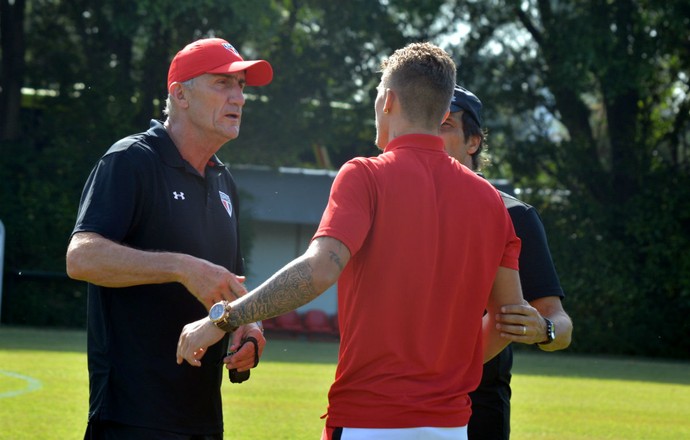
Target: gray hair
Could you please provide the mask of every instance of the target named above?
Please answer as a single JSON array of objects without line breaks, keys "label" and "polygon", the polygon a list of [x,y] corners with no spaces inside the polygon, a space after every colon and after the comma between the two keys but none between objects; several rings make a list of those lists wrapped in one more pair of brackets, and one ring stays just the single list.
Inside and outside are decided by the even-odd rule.
[{"label": "gray hair", "polygon": [[[167,117],[172,116],[170,115],[174,113],[174,109],[172,105],[172,101],[169,93],[167,97],[166,96],[165,106],[163,110],[163,114]],[[195,78],[192,78],[188,80],[180,83],[181,84],[185,87],[188,88],[193,88]]]}]

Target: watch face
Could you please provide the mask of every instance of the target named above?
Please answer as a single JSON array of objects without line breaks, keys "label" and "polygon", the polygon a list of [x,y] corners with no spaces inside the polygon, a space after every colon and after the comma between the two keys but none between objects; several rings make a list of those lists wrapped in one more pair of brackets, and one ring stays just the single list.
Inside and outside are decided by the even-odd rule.
[{"label": "watch face", "polygon": [[210,310],[209,315],[210,320],[214,322],[219,320],[224,315],[225,311],[225,304],[222,302],[213,305]]}]

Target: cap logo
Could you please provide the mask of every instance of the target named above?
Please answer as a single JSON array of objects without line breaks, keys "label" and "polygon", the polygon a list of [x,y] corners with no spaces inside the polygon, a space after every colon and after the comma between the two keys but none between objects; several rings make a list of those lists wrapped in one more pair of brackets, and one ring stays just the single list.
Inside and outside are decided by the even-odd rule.
[{"label": "cap logo", "polygon": [[240,56],[238,51],[229,43],[225,42],[226,43],[222,43],[222,45],[225,49],[234,53],[239,56]]}]

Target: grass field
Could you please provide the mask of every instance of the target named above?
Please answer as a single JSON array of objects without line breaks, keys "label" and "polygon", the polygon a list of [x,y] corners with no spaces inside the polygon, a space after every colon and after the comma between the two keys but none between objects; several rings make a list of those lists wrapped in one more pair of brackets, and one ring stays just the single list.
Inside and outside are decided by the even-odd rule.
[{"label": "grass field", "polygon": [[[657,361],[626,358],[615,359],[558,354],[547,354],[522,350],[516,353],[513,383],[512,440],[553,439],[626,439],[654,440],[690,439],[690,363]],[[82,439],[86,419],[88,395],[84,332],[0,327],[0,439],[14,440],[29,439]],[[261,366],[253,371],[251,380],[242,384],[223,383],[226,439],[318,439],[323,425],[319,417],[325,412],[327,391],[334,374],[338,346],[334,343],[280,340],[272,339],[267,346]]]}]

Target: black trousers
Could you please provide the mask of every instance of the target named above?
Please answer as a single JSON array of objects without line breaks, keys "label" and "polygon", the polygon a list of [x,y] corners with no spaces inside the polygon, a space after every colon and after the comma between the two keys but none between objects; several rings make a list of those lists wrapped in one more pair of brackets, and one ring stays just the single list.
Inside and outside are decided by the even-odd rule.
[{"label": "black trousers", "polygon": [[472,402],[472,414],[468,426],[468,440],[509,440],[510,434],[510,406],[511,390],[510,385],[512,362],[513,358],[511,349],[509,346],[493,359],[485,364],[481,383],[477,390],[470,394]]},{"label": "black trousers", "polygon": [[221,433],[210,435],[191,435],[150,429],[126,425],[108,421],[90,421],[87,427],[84,440],[223,440],[223,434]]}]

